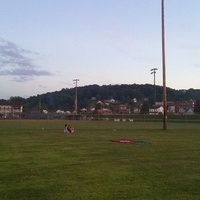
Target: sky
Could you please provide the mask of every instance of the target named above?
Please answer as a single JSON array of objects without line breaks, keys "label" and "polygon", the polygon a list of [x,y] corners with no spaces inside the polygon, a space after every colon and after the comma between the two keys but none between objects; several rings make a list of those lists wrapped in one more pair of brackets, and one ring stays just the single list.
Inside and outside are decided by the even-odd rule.
[{"label": "sky", "polygon": [[[161,0],[55,0],[0,0],[0,92],[0,99],[8,99],[13,96],[19,96],[25,98],[49,92],[59,91],[65,88],[71,88],[75,87],[75,79],[79,80],[77,83],[78,87],[95,84],[100,85],[131,84],[154,84],[154,78],[151,72],[152,67],[157,69],[155,76],[156,85],[163,85],[162,57],[161,14]],[[200,89],[200,14],[199,10],[200,6],[200,1],[196,0],[165,0],[165,42],[166,76],[166,86],[176,90],[185,89]]]}]

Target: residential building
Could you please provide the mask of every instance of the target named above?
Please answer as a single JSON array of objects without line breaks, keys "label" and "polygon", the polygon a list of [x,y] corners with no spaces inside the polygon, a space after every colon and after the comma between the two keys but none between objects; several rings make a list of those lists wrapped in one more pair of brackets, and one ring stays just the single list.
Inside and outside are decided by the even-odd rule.
[{"label": "residential building", "polygon": [[189,109],[190,111],[194,109],[195,101],[196,100],[190,100],[188,101],[177,101],[175,105],[176,105],[176,112],[179,113],[184,113],[188,111]]},{"label": "residential building", "polygon": [[154,108],[150,108],[149,110],[149,114],[163,114],[164,113],[164,109],[163,106],[155,106]]},{"label": "residential building", "polygon": [[131,109],[130,109],[129,105],[123,104],[119,105],[118,105],[117,109],[118,113],[123,114],[130,114],[131,113]]},{"label": "residential building", "polygon": [[5,103],[0,103],[0,118],[6,119],[9,118],[20,118],[23,111],[23,107],[22,105],[12,104],[11,104],[4,102]]}]

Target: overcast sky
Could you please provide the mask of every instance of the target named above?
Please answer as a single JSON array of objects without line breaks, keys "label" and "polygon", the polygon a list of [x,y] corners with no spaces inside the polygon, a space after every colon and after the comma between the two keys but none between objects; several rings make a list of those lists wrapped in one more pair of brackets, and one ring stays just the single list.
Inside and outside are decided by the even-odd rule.
[{"label": "overcast sky", "polygon": [[[73,79],[79,79],[78,86],[90,85],[95,84],[101,85],[118,84],[153,84],[153,75],[149,74],[152,68],[158,68],[156,75],[156,85],[162,85],[161,18],[161,0],[41,0],[36,0],[32,1],[24,0],[0,0],[0,69],[0,99],[8,99],[12,96],[20,96],[25,98],[39,94],[49,92],[58,91],[64,88],[70,88],[75,87]],[[188,88],[200,89],[200,0],[165,0],[165,31],[166,53],[166,86],[175,89],[190,89]]]}]

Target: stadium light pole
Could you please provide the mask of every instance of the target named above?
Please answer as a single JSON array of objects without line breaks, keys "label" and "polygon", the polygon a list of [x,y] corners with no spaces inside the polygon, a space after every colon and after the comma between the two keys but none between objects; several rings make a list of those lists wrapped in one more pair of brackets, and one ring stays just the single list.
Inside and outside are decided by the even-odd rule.
[{"label": "stadium light pole", "polygon": [[77,98],[77,83],[79,80],[80,79],[75,79],[73,80],[76,85],[75,87],[76,87],[75,101],[75,113],[77,116],[78,113],[77,109],[78,105],[77,101],[78,103]]},{"label": "stadium light pole", "polygon": [[161,0],[161,13],[162,29],[162,60],[163,76],[163,105],[164,109],[163,122],[163,130],[167,130],[167,103],[166,86],[166,74],[165,57],[165,34],[164,17],[164,0]]},{"label": "stadium light pole", "polygon": [[152,72],[150,73],[154,75],[154,113],[155,115],[155,110],[156,96],[156,83],[155,78],[156,70],[159,70],[156,68],[152,68],[150,71]]}]

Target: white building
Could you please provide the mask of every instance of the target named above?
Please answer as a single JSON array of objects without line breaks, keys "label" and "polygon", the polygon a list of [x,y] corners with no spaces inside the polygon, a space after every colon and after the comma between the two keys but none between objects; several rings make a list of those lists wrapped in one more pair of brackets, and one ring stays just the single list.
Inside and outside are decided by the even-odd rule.
[{"label": "white building", "polygon": [[3,119],[10,118],[20,118],[23,111],[23,107],[22,105],[18,105],[3,103],[4,104],[0,104],[0,118],[5,118]]},{"label": "white building", "polygon": [[164,109],[163,106],[157,106],[154,108],[150,108],[149,110],[149,114],[163,114],[164,113]]}]

